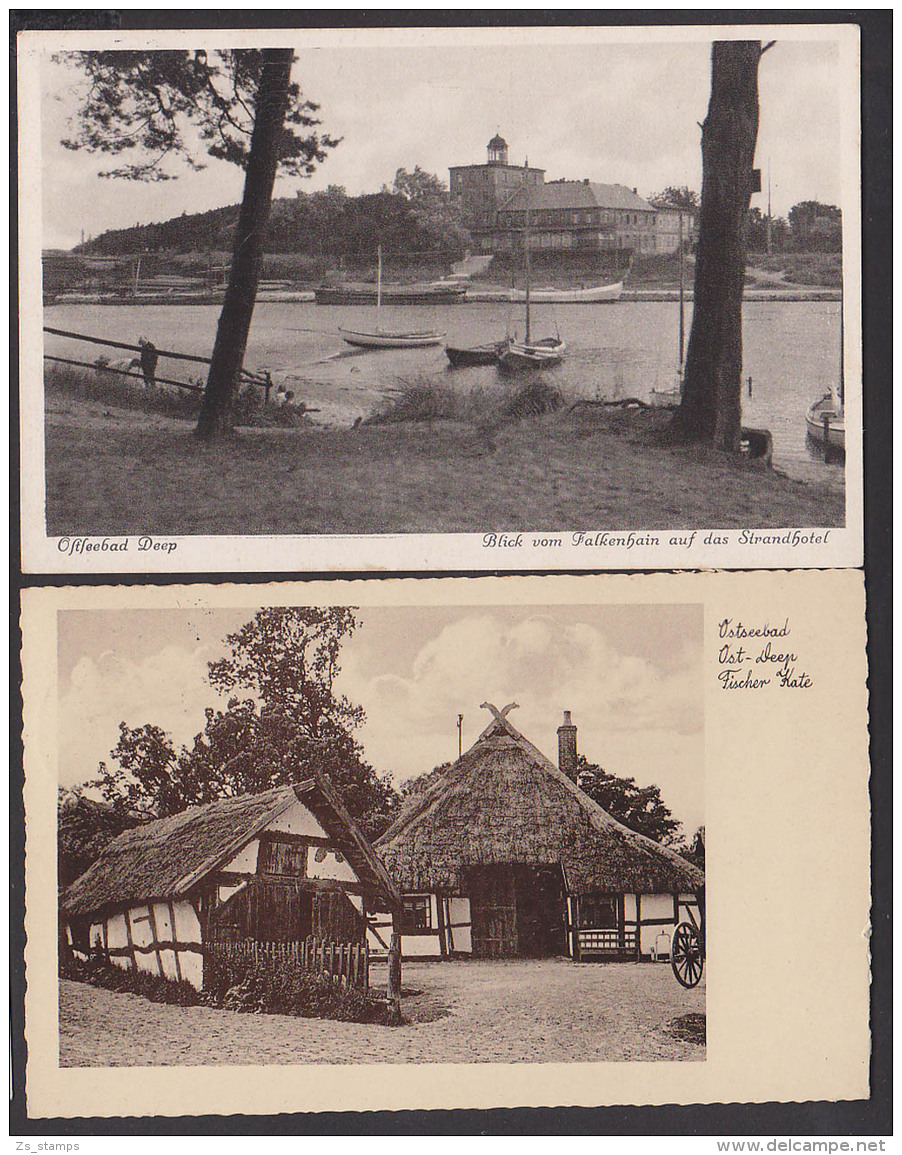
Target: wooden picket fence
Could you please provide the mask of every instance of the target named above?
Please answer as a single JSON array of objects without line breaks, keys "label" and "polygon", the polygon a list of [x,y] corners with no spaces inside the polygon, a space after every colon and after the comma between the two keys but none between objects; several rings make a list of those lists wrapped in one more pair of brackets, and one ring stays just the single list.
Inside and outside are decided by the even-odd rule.
[{"label": "wooden picket fence", "polygon": [[311,936],[301,941],[279,942],[263,942],[252,940],[237,942],[208,942],[206,949],[215,961],[250,961],[255,963],[263,959],[295,964],[310,972],[327,975],[333,982],[363,990],[369,988],[369,949],[367,943],[339,943],[322,940]]}]

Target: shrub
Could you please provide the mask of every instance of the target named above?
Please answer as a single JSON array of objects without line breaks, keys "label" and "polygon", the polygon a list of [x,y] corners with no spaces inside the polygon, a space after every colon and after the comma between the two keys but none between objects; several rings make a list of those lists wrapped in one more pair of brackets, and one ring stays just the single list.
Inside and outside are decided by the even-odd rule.
[{"label": "shrub", "polygon": [[386,392],[386,398],[378,412],[366,419],[365,424],[389,424],[407,422],[427,422],[437,420],[456,420],[478,425],[489,423],[498,426],[554,411],[562,406],[564,401],[560,388],[552,381],[536,376],[526,377],[512,386],[499,380],[497,389],[475,388],[468,393],[459,392],[446,383],[422,376],[407,380],[399,380],[394,388]]},{"label": "shrub", "polygon": [[185,981],[176,981],[144,971],[116,966],[101,952],[92,952],[86,959],[60,957],[60,977],[117,992],[134,993],[154,1002],[180,1006],[208,1005],[241,1012],[268,1013],[363,1023],[395,1025],[394,1011],[387,1002],[367,992],[333,982],[328,976],[307,971],[291,960],[234,956],[207,958],[207,982],[205,991],[199,991]]},{"label": "shrub", "polygon": [[217,1004],[233,1010],[256,1013],[262,1012],[356,1022],[389,1024],[394,1022],[391,1009],[385,1001],[367,992],[333,982],[328,976],[307,971],[294,960],[259,957],[255,959],[235,955],[208,960],[208,989]]},{"label": "shrub", "polygon": [[113,991],[139,994],[153,1002],[184,1006],[200,1005],[208,1000],[188,982],[173,980],[141,970],[122,968],[111,963],[102,953],[92,952],[85,960],[74,956],[60,961],[60,977],[82,982]]}]

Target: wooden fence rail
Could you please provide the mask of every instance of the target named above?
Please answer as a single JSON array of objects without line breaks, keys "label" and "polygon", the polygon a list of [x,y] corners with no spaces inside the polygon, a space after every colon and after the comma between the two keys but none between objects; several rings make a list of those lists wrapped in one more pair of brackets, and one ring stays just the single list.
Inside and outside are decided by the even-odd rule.
[{"label": "wooden fence rail", "polygon": [[216,963],[219,959],[257,962],[263,959],[295,964],[310,972],[325,974],[334,982],[364,990],[369,987],[369,949],[367,943],[339,943],[322,940],[311,936],[302,941],[282,942],[263,942],[251,940],[240,942],[208,942],[206,949]]},{"label": "wooden fence rail", "polygon": [[[139,353],[143,350],[141,346],[60,329],[44,325],[43,331],[49,334]],[[210,364],[212,358],[157,349],[158,357],[203,364]],[[265,376],[260,376],[242,368],[240,371],[244,378],[250,382],[265,387],[272,383]]]}]

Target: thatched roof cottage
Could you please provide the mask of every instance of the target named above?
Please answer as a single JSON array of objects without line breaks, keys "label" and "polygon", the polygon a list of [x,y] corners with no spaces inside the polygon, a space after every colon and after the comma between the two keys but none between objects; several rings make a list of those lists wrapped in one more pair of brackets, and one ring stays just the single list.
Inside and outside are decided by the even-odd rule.
[{"label": "thatched roof cottage", "polygon": [[565,772],[576,768],[576,729],[567,713],[559,730],[559,765],[555,765],[513,727],[504,711],[488,706],[494,717],[472,747],[407,805],[375,846],[404,897],[405,911],[403,946],[405,955],[537,956],[567,954],[574,958],[647,958],[664,950],[675,923],[690,915],[698,918],[699,896],[704,886],[704,873],[673,851],[622,825],[583,792]]},{"label": "thatched roof cottage", "polygon": [[100,946],[113,962],[203,986],[205,955],[218,944],[250,940],[269,942],[302,941],[310,935],[336,943],[363,942],[366,937],[365,911],[392,911],[400,908],[400,896],[380,860],[326,780],[316,775],[305,781],[259,794],[227,798],[128,830],[108,845],[100,856],[61,896],[61,916],[69,946],[79,954]]}]

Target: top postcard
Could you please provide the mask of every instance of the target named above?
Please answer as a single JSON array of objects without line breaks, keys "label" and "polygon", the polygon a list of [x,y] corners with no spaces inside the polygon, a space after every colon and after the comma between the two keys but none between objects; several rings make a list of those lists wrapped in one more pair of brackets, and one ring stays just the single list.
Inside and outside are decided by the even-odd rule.
[{"label": "top postcard", "polygon": [[691,26],[28,32],[18,35],[22,567],[28,573],[458,571],[844,567],[862,564],[862,383],[859,32],[854,25]]}]

